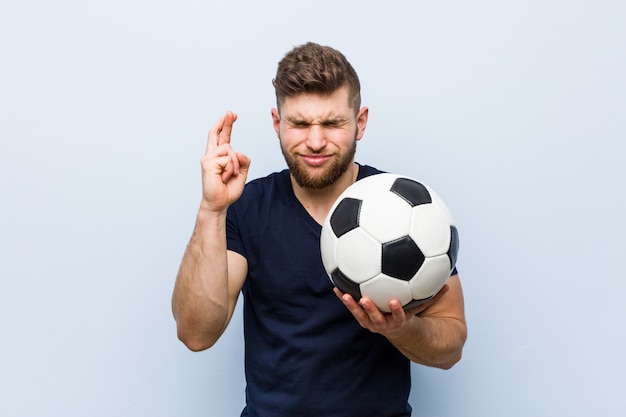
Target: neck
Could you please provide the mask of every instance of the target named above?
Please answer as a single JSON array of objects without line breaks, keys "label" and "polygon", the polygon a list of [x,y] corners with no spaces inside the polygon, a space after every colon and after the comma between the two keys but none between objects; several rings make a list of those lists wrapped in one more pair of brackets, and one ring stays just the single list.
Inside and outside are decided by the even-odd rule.
[{"label": "neck", "polygon": [[342,192],[356,181],[358,174],[359,168],[356,163],[352,163],[346,171],[336,182],[329,186],[322,189],[312,189],[300,187],[292,177],[291,181],[294,192],[297,198],[310,215],[321,225],[324,221],[333,204]]}]

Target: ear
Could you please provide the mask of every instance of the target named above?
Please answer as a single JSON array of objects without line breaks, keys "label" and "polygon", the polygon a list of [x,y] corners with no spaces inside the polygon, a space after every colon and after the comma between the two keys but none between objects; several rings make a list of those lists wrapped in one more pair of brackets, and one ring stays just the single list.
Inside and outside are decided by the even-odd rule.
[{"label": "ear", "polygon": [[279,111],[275,108],[272,108],[271,111],[273,126],[274,130],[279,138],[280,120],[280,115]]},{"label": "ear", "polygon": [[366,107],[362,107],[357,114],[356,118],[357,126],[357,131],[356,140],[360,140],[362,137],[364,133],[367,123],[368,119],[368,115],[369,109]]}]

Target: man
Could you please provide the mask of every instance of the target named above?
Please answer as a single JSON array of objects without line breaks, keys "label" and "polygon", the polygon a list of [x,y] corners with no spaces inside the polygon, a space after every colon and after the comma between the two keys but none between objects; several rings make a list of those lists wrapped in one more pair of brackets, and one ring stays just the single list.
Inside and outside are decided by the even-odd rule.
[{"label": "man", "polygon": [[203,195],[194,230],[181,264],[173,293],[173,309],[179,337],[190,350],[199,351],[211,347],[225,330],[231,318],[240,292],[244,299],[245,367],[247,382],[245,416],[330,417],[409,416],[410,362],[447,369],[459,361],[466,336],[462,289],[455,270],[439,294],[431,302],[405,312],[397,299],[389,302],[391,313],[383,314],[367,297],[357,301],[333,287],[324,270],[319,249],[321,226],[332,204],[342,191],[360,178],[381,172],[372,167],[355,163],[356,142],[363,137],[368,118],[368,109],[360,105],[360,84],[354,69],[339,51],[312,43],[292,49],[279,63],[275,81],[277,107],[271,111],[274,128],[289,169],[246,183],[250,159],[231,148],[231,134],[236,115],[229,111],[210,129],[206,153],[202,159]]}]

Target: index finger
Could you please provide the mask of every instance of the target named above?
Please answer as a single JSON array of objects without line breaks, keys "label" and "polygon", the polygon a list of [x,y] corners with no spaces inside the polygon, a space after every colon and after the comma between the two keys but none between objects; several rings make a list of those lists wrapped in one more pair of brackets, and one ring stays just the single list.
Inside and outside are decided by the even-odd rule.
[{"label": "index finger", "polygon": [[237,115],[231,111],[227,111],[224,117],[223,122],[221,129],[218,129],[218,139],[217,144],[218,146],[225,143],[230,143],[231,136],[233,124],[237,119]]},{"label": "index finger", "polygon": [[207,153],[211,150],[225,143],[230,143],[230,139],[232,130],[232,126],[237,119],[237,115],[231,111],[227,111],[225,115],[220,118],[214,125],[209,132],[207,144]]}]

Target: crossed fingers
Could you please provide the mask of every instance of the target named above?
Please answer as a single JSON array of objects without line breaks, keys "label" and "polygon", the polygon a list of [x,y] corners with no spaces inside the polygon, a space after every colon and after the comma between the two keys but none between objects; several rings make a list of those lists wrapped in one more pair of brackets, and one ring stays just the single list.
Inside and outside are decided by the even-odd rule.
[{"label": "crossed fingers", "polygon": [[234,123],[237,119],[237,115],[229,110],[225,115],[218,120],[209,132],[206,151],[206,155],[216,158],[217,163],[221,170],[222,181],[227,182],[230,177],[239,174],[239,160],[236,153],[230,145],[232,129]]}]

